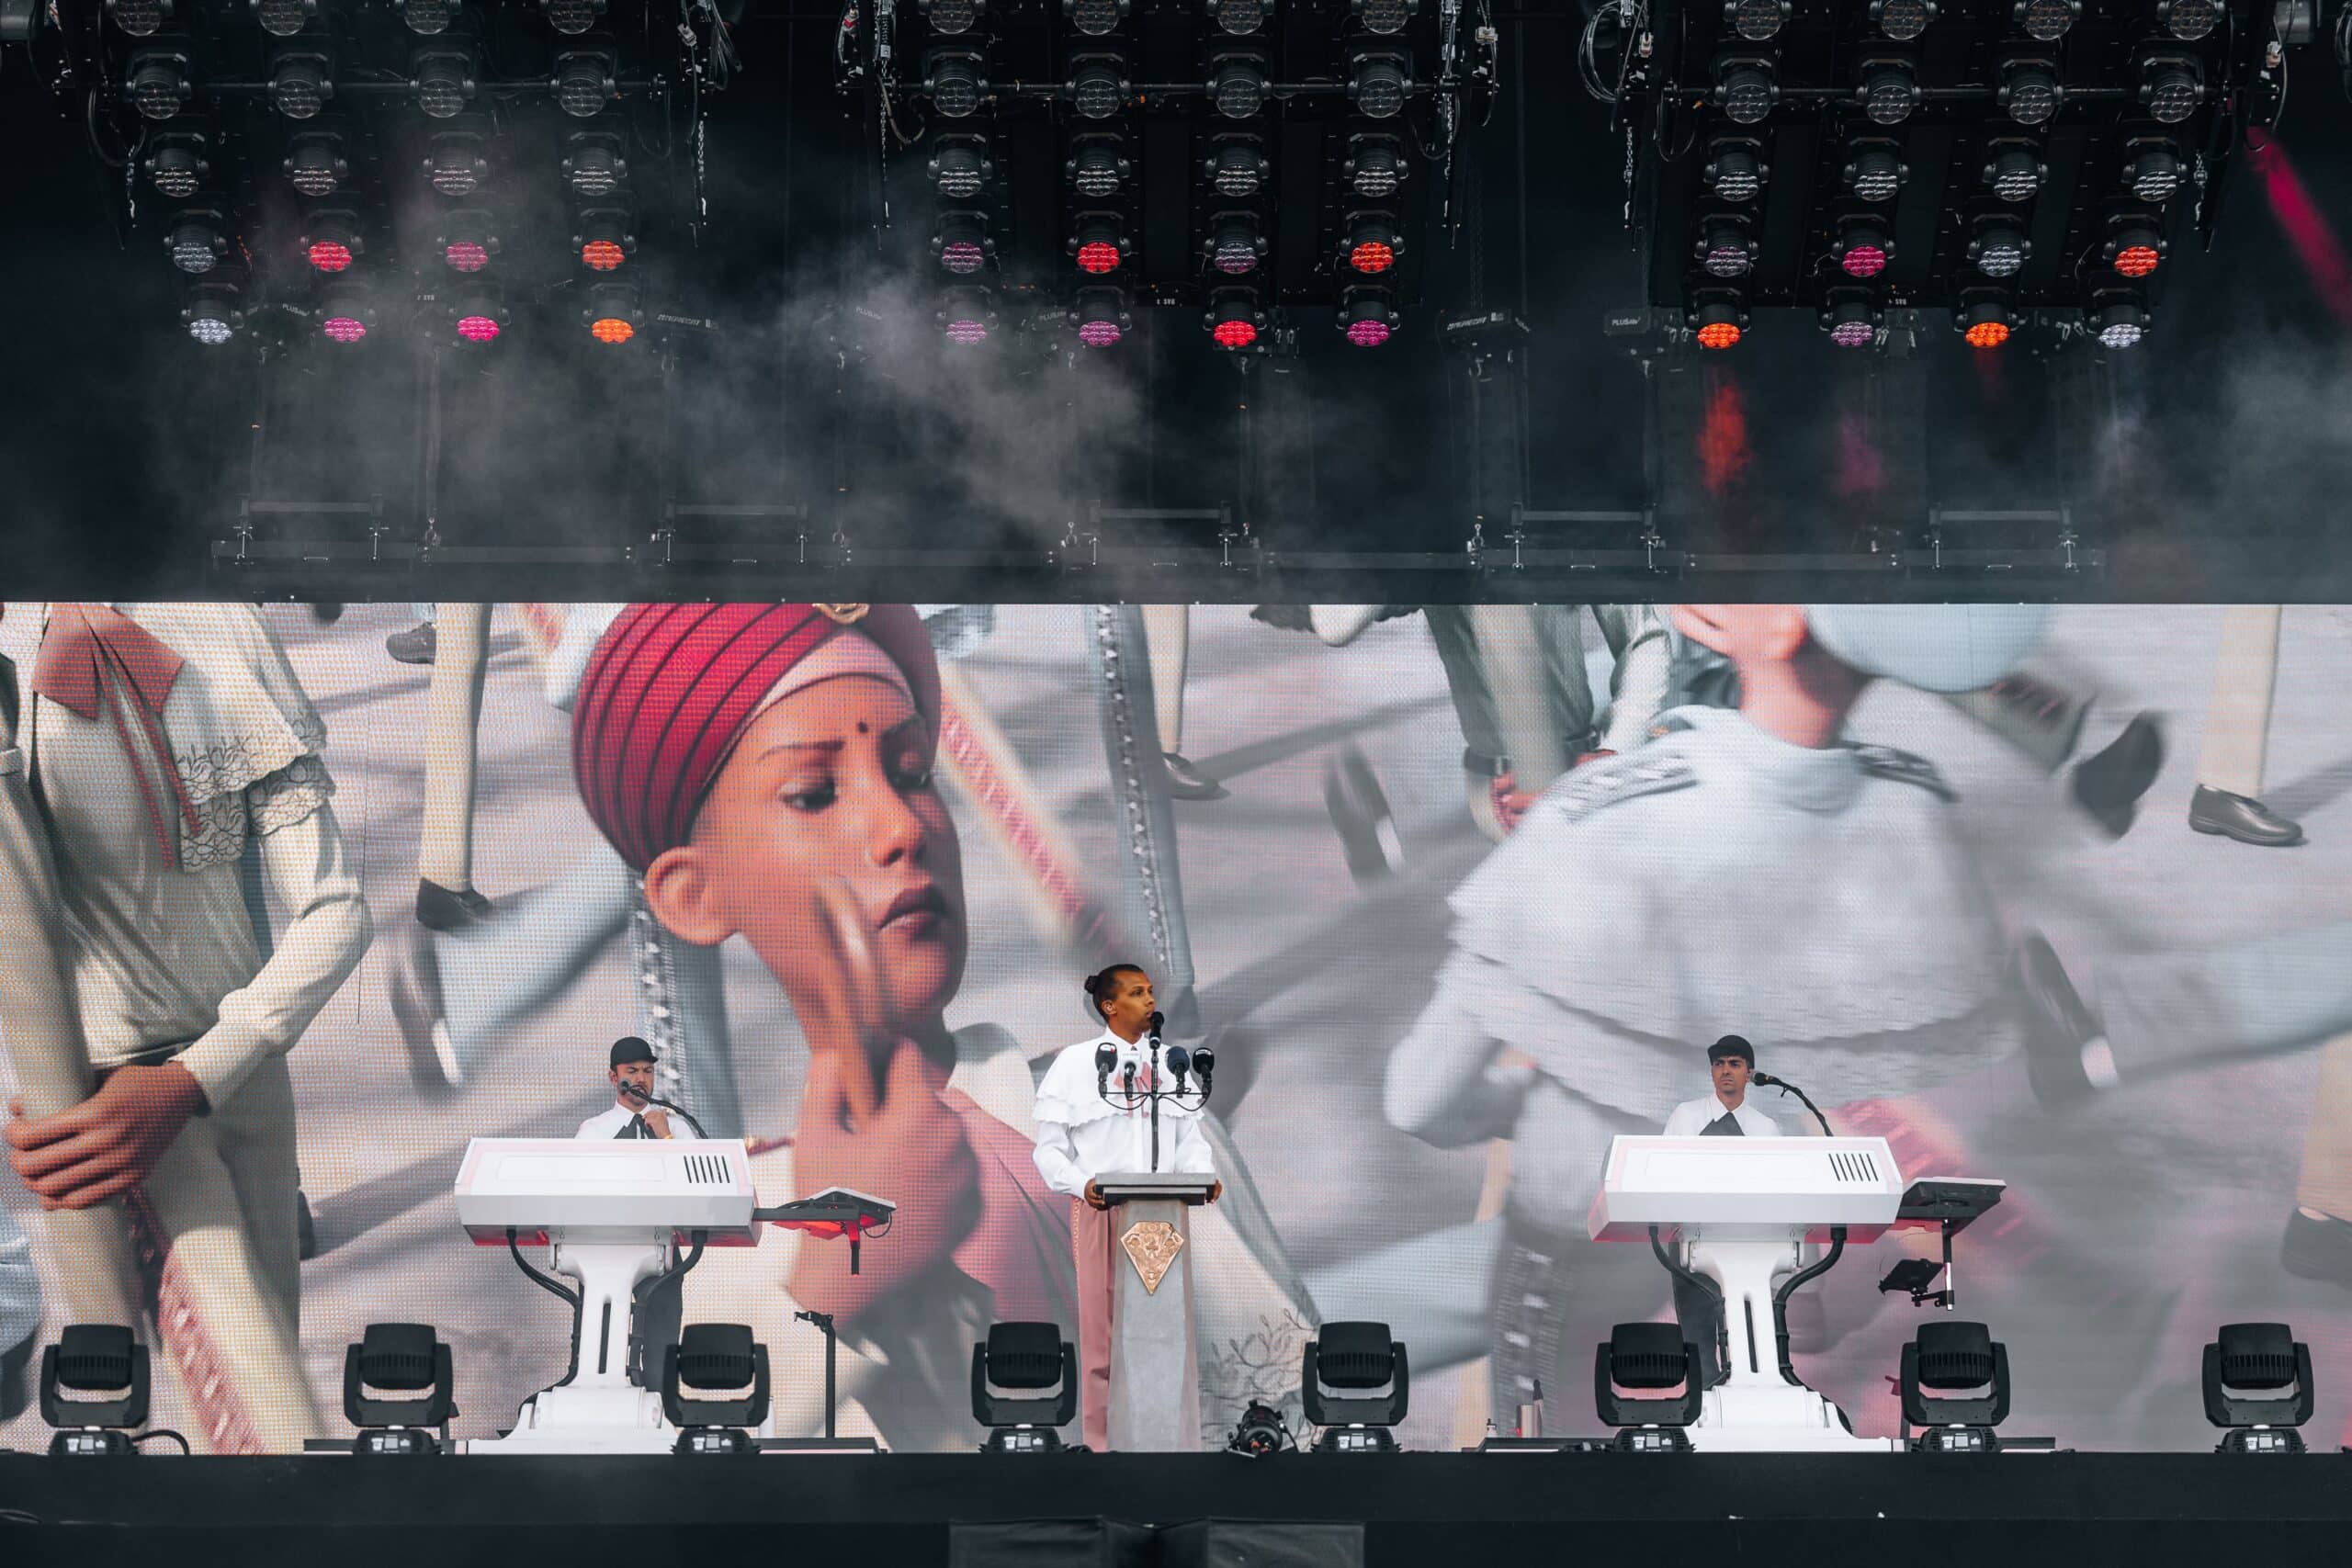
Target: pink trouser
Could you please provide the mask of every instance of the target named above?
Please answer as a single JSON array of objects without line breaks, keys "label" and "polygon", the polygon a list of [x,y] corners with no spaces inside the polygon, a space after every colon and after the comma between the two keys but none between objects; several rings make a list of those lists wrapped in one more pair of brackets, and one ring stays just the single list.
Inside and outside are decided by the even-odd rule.
[{"label": "pink trouser", "polygon": [[1116,1289],[1115,1267],[1120,1260],[1115,1211],[1094,1209],[1081,1200],[1073,1200],[1071,1226],[1076,1265],[1083,1440],[1095,1452],[1107,1450],[1112,1337]]}]

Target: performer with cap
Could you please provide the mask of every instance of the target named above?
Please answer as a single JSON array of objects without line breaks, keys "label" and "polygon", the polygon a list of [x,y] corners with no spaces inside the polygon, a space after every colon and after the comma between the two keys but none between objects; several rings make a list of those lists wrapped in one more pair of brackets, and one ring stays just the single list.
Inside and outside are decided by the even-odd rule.
[{"label": "performer with cap", "polygon": [[1725,1034],[1708,1048],[1709,1072],[1713,1083],[1713,1094],[1679,1103],[1668,1117],[1662,1131],[1668,1136],[1711,1135],[1780,1136],[1781,1132],[1777,1122],[1748,1100],[1747,1092],[1756,1066],[1751,1043],[1738,1034]]},{"label": "performer with cap", "polygon": [[[1768,1033],[1797,1076],[1858,1098],[1905,1094],[1974,1070],[2009,1052],[2018,1038],[2006,941],[1971,854],[1954,831],[1951,791],[1930,763],[1905,752],[1845,739],[1847,715],[1876,678],[1938,693],[1979,689],[2011,669],[2036,646],[2047,610],[2035,605],[1675,605],[1676,628],[1731,660],[1740,679],[1740,707],[1674,709],[1651,744],[1565,774],[1453,897],[1453,944],[1424,1014],[1390,1056],[1385,1106],[1391,1123],[1444,1147],[1515,1137],[1503,1243],[1491,1287],[1492,1408],[1507,1410],[1572,1384],[1562,1359],[1576,1312],[1606,1323],[1642,1314],[1656,1279],[1646,1268],[1595,1269],[1584,1219],[1610,1138],[1659,1127],[1681,1099],[1686,1041],[1727,1015]],[[1607,899],[1543,898],[1529,890],[1566,886],[1611,890]]]},{"label": "performer with cap", "polygon": [[615,1104],[582,1122],[574,1136],[579,1139],[673,1138],[667,1111],[647,1103],[654,1091],[655,1052],[641,1037],[627,1036],[614,1043],[609,1054],[608,1079],[615,1092]]}]

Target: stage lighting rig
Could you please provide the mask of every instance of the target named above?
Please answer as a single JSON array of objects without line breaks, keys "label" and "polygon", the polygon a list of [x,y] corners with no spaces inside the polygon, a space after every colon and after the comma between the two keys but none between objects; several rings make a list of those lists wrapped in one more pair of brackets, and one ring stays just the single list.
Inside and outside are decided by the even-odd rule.
[{"label": "stage lighting rig", "polygon": [[1908,119],[1921,99],[1912,60],[1899,53],[1865,56],[1860,66],[1860,81],[1856,93],[1868,118],[1880,126],[1896,126]]},{"label": "stage lighting rig", "polygon": [[596,283],[590,288],[582,317],[594,341],[610,346],[629,344],[637,335],[642,321],[639,289],[633,282],[615,280]]},{"label": "stage lighting rig", "polygon": [[559,106],[564,113],[577,118],[592,118],[602,113],[617,94],[616,53],[605,48],[569,49],[557,54],[554,63],[553,83]]},{"label": "stage lighting rig", "polygon": [[331,130],[314,129],[300,132],[288,140],[287,153],[281,165],[292,187],[302,197],[314,199],[334,196],[351,174],[340,134]]},{"label": "stage lighting rig", "polygon": [[125,96],[146,120],[164,121],[178,115],[193,97],[189,57],[184,43],[160,41],[134,51],[123,78]]},{"label": "stage lighting rig", "polygon": [[1115,30],[1129,13],[1131,0],[1063,0],[1063,10],[1074,28],[1084,37],[1096,38],[1108,36]]},{"label": "stage lighting rig", "polygon": [[1114,286],[1094,286],[1079,289],[1077,303],[1069,315],[1080,342],[1087,347],[1099,348],[1113,346],[1121,341],[1132,325],[1124,290]]},{"label": "stage lighting rig", "polygon": [[168,127],[149,136],[142,165],[153,188],[164,197],[180,200],[192,197],[210,180],[213,171],[209,135],[199,126],[193,124],[175,129]]},{"label": "stage lighting rig", "polygon": [[2109,233],[2099,256],[2100,262],[2125,278],[2142,278],[2156,271],[2168,245],[2153,214],[2126,209],[2110,214]]},{"label": "stage lighting rig", "polygon": [[413,32],[422,37],[435,37],[447,33],[460,12],[460,0],[400,0],[400,10],[402,22]]},{"label": "stage lighting rig", "polygon": [[1213,232],[1204,246],[1204,257],[1213,270],[1228,277],[1241,277],[1256,272],[1267,253],[1268,243],[1254,213],[1244,211],[1219,212],[1213,220]]},{"label": "stage lighting rig", "polygon": [[131,37],[145,38],[154,35],[173,15],[174,7],[173,0],[106,0],[106,14],[124,33]]},{"label": "stage lighting rig", "polygon": [[1594,1379],[1595,1411],[1602,1422],[1619,1429],[1611,1447],[1621,1452],[1687,1451],[1691,1447],[1683,1429],[1700,1418],[1704,1394],[1697,1354],[1676,1324],[1635,1323],[1615,1325],[1611,1338],[1596,1347]]},{"label": "stage lighting rig", "polygon": [[1229,119],[1249,119],[1259,114],[1266,101],[1268,76],[1264,54],[1253,46],[1238,45],[1219,49],[1211,58],[1211,72],[1208,87],[1217,113]]},{"label": "stage lighting rig", "polygon": [[[1395,197],[1410,174],[1410,164],[1403,148],[1394,137],[1383,132],[1361,131],[1351,138],[1348,155],[1341,166],[1342,175],[1357,197],[1384,201]],[[1220,191],[1227,188],[1220,182]]]},{"label": "stage lighting rig", "polygon": [[989,233],[988,214],[977,209],[953,208],[941,210],[932,246],[939,265],[946,272],[956,276],[967,276],[980,272],[995,255],[995,243]]},{"label": "stage lighting rig", "polygon": [[1763,160],[1761,143],[1751,137],[1739,136],[1719,136],[1711,141],[1702,178],[1706,188],[1722,200],[1742,203],[1754,201],[1763,189],[1770,169]]},{"label": "stage lighting rig", "polygon": [[1990,1453],[2000,1449],[1996,1428],[2007,1416],[2010,1400],[2009,1369],[2005,1345],[1994,1341],[1984,1324],[1962,1321],[1923,1323],[1913,1341],[1902,1348],[1898,1381],[1904,1420],[1921,1430],[1911,1445],[1919,1452]]},{"label": "stage lighting rig", "polygon": [[1877,342],[1884,319],[1873,295],[1867,288],[1854,287],[1832,290],[1821,312],[1821,326],[1833,345],[1847,348],[1869,347]]},{"label": "stage lighting rig", "polygon": [[1983,184],[2001,201],[2020,205],[2032,199],[2042,189],[2048,172],[2031,141],[2019,138],[1997,138],[1988,145],[1988,158],[1983,172]]},{"label": "stage lighting rig", "polygon": [[345,208],[315,208],[305,214],[297,244],[311,268],[322,274],[338,274],[348,270],[365,247],[356,213]]},{"label": "stage lighting rig", "polygon": [[1001,1453],[1060,1451],[1064,1446],[1057,1429],[1078,1415],[1080,1385],[1076,1349],[1053,1323],[999,1323],[990,1325],[985,1340],[974,1346],[970,1376],[970,1397],[974,1420],[989,1430],[982,1452]]},{"label": "stage lighting rig", "polygon": [[1391,118],[1401,113],[1412,87],[1409,53],[1396,48],[1373,47],[1355,50],[1350,60],[1349,97],[1360,112],[1374,119]]},{"label": "stage lighting rig", "polygon": [[1301,1396],[1306,1420],[1323,1430],[1315,1446],[1317,1452],[1392,1452],[1397,1448],[1390,1429],[1405,1420],[1409,1409],[1409,1360],[1405,1344],[1393,1338],[1386,1323],[1363,1321],[1325,1323],[1317,1339],[1307,1341],[1303,1353]]},{"label": "stage lighting rig", "polygon": [[627,184],[630,174],[622,133],[616,130],[591,129],[573,131],[566,140],[566,154],[560,165],[562,176],[575,197],[599,200],[611,195]]},{"label": "stage lighting rig", "polygon": [[947,342],[961,346],[973,346],[988,341],[997,322],[992,292],[983,286],[966,284],[947,289],[936,320]]},{"label": "stage lighting rig", "polygon": [[414,56],[413,83],[417,107],[428,118],[446,121],[464,113],[477,91],[475,64],[470,49],[462,47],[421,46]]},{"label": "stage lighting rig", "polygon": [[1267,317],[1257,302],[1255,292],[1245,287],[1230,287],[1212,290],[1203,323],[1217,348],[1232,351],[1256,347],[1267,328]]},{"label": "stage lighting rig", "polygon": [[2225,1432],[2217,1453],[2302,1453],[2305,1446],[2298,1428],[2312,1416],[2315,1398],[2312,1358],[2307,1345],[2295,1339],[2289,1325],[2276,1323],[2244,1323],[2221,1325],[2215,1341],[2204,1347],[2201,1382],[2208,1422]]},{"label": "stage lighting rig", "polygon": [[1842,170],[1842,183],[1860,200],[1875,204],[1894,200],[1908,175],[1908,167],[1902,158],[1899,143],[1886,138],[1872,137],[1855,140]]},{"label": "stage lighting rig", "polygon": [[567,37],[578,37],[592,31],[599,23],[606,8],[606,0],[542,0],[541,8],[549,27],[558,33]]},{"label": "stage lighting rig", "polygon": [[2006,290],[1989,287],[1963,290],[1953,319],[1954,327],[1969,348],[1992,349],[2007,344],[2013,333],[2015,323]]},{"label": "stage lighting rig", "polygon": [[1072,107],[1080,117],[1091,120],[1107,119],[1122,111],[1132,95],[1123,58],[1115,52],[1095,51],[1074,55],[1066,89]]},{"label": "stage lighting rig", "polygon": [[1980,219],[1966,252],[1969,262],[1984,276],[1996,279],[2012,279],[2023,269],[2032,251],[2031,243],[2016,220],[2003,214]]},{"label": "stage lighting rig", "polygon": [[1065,163],[1065,172],[1079,197],[1098,200],[1116,197],[1133,176],[1133,167],[1125,151],[1125,138],[1116,131],[1084,132],[1072,139],[1070,154]]},{"label": "stage lighting rig", "polygon": [[340,345],[362,342],[373,329],[377,317],[370,289],[356,279],[340,279],[322,288],[317,317],[322,337]]},{"label": "stage lighting rig", "polygon": [[1702,269],[1711,276],[1729,279],[1743,276],[1749,271],[1759,246],[1751,234],[1747,218],[1741,213],[1725,211],[1711,214],[1702,220],[1701,234],[1696,249]]},{"label": "stage lighting rig", "polygon": [[1219,196],[1231,198],[1245,198],[1256,196],[1269,178],[1270,166],[1262,141],[1254,133],[1238,132],[1213,138],[1201,174]]},{"label": "stage lighting rig", "polygon": [[57,1430],[48,1450],[51,1457],[120,1456],[138,1452],[131,1429],[144,1425],[148,1414],[151,1373],[149,1349],[136,1341],[130,1328],[110,1325],[74,1325],[64,1327],[57,1343],[43,1348],[40,1378],[40,1407],[43,1420]]},{"label": "stage lighting rig", "polygon": [[1921,37],[1935,18],[1938,9],[1933,0],[1872,0],[1868,11],[1871,25],[1880,36],[1896,42],[1909,42]]},{"label": "stage lighting rig", "polygon": [[165,237],[166,247],[174,265],[186,274],[199,275],[211,271],[229,253],[230,242],[224,215],[216,208],[204,205],[183,207],[171,218]]},{"label": "stage lighting rig", "polygon": [[261,29],[273,36],[282,38],[291,37],[308,28],[318,17],[318,0],[251,0],[251,7]]},{"label": "stage lighting rig", "polygon": [[944,36],[959,36],[972,31],[981,20],[985,8],[984,0],[917,0],[917,7],[935,33]]},{"label": "stage lighting rig", "polygon": [[402,1323],[368,1324],[360,1341],[346,1348],[343,1379],[343,1403],[345,1417],[359,1432],[351,1452],[356,1456],[426,1456],[439,1453],[447,1436],[447,1425],[456,1414],[452,1352],[430,1325]]},{"label": "stage lighting rig", "polygon": [[606,206],[586,209],[579,213],[572,243],[582,265],[594,273],[608,274],[619,269],[637,249],[634,216],[624,207]]},{"label": "stage lighting rig", "polygon": [[[978,197],[993,178],[995,172],[985,136],[975,133],[956,133],[940,137],[927,170],[940,197],[955,200],[967,200]],[[1116,190],[1115,171],[1109,189]]]},{"label": "stage lighting rig", "polygon": [[751,1431],[766,1420],[771,1393],[770,1369],[766,1347],[757,1342],[747,1325],[697,1324],[684,1326],[678,1343],[664,1348],[661,1381],[663,1413],[680,1434],[674,1449],[678,1454],[745,1454],[754,1450]]},{"label": "stage lighting rig", "polygon": [[1122,220],[1116,212],[1100,211],[1080,213],[1076,230],[1065,246],[1080,271],[1092,277],[1116,271],[1126,261],[1127,244]]},{"label": "stage lighting rig", "polygon": [[485,208],[452,208],[442,214],[435,243],[444,265],[452,271],[465,276],[485,271],[503,245],[492,216]]},{"label": "stage lighting rig", "polygon": [[182,323],[194,341],[209,347],[227,344],[245,323],[243,288],[239,280],[220,275],[220,268],[213,274],[191,283],[181,314]]},{"label": "stage lighting rig", "polygon": [[481,345],[496,341],[502,334],[510,316],[501,293],[491,286],[473,285],[453,295],[448,311],[449,326],[460,344]]},{"label": "stage lighting rig", "polygon": [[1229,36],[1240,37],[1257,33],[1262,27],[1271,9],[1271,0],[1203,0],[1206,12],[1221,31]]},{"label": "stage lighting rig", "polygon": [[931,95],[933,106],[944,118],[964,119],[978,112],[989,90],[984,56],[979,50],[966,44],[935,46],[925,53],[922,89]]},{"label": "stage lighting rig", "polygon": [[1337,322],[1346,341],[1354,346],[1366,348],[1381,346],[1388,342],[1399,321],[1391,290],[1378,285],[1351,285],[1343,290]]},{"label": "stage lighting rig", "polygon": [[2120,281],[2093,289],[2088,314],[2088,327],[2101,345],[2113,350],[2137,346],[2146,334],[2151,318],[2141,290]]},{"label": "stage lighting rig", "polygon": [[307,47],[283,47],[275,53],[270,63],[270,100],[279,114],[291,120],[306,120],[316,117],[335,94],[332,61],[324,51]]}]

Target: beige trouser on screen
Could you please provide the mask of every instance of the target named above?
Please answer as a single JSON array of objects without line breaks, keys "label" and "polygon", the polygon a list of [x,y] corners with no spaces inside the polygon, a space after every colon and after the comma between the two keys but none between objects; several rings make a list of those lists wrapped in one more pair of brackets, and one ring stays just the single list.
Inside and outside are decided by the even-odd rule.
[{"label": "beige trouser on screen", "polygon": [[2278,605],[2232,605],[2223,610],[2213,683],[2196,780],[2206,787],[2250,798],[2261,795],[2277,671],[2282,611]]},{"label": "beige trouser on screen", "polygon": [[486,672],[489,604],[442,603],[436,606],[435,660],[429,692],[425,757],[425,786],[419,859],[419,875],[454,892],[471,888],[471,856],[478,758],[478,728]]},{"label": "beige trouser on screen", "polygon": [[2352,1220],[2352,1035],[2340,1035],[2328,1042],[2321,1052],[2318,1078],[2313,1092],[2296,1195],[2299,1206],[2338,1219]]}]

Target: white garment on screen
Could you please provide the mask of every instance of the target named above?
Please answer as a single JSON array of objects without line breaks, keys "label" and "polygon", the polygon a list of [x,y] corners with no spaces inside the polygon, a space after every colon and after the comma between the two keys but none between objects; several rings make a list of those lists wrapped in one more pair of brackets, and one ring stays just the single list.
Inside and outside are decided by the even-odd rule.
[{"label": "white garment on screen", "polygon": [[615,1139],[634,1117],[643,1113],[617,1102],[603,1111],[582,1122],[574,1136],[580,1140]]},{"label": "white garment on screen", "polygon": [[[1075,1197],[1082,1196],[1087,1182],[1107,1175],[1151,1170],[1151,1105],[1129,1111],[1107,1103],[1098,1090],[1095,1054],[1099,1044],[1111,1043],[1118,1053],[1110,1078],[1114,1096],[1123,1083],[1125,1066],[1135,1064],[1138,1089],[1148,1083],[1150,1052],[1148,1041],[1126,1043],[1109,1032],[1063,1049],[1048,1068],[1035,1096],[1036,1166],[1051,1190]],[[1206,1175],[1214,1172],[1212,1151],[1202,1131],[1200,1112],[1170,1100],[1159,1103],[1159,1170]]]},{"label": "white garment on screen", "polygon": [[[1684,1136],[1702,1134],[1706,1127],[1725,1113],[1725,1106],[1713,1094],[1679,1103],[1671,1113],[1663,1129],[1663,1135]],[[1775,1137],[1782,1134],[1778,1123],[1746,1099],[1741,1105],[1730,1112],[1744,1135]]]}]

